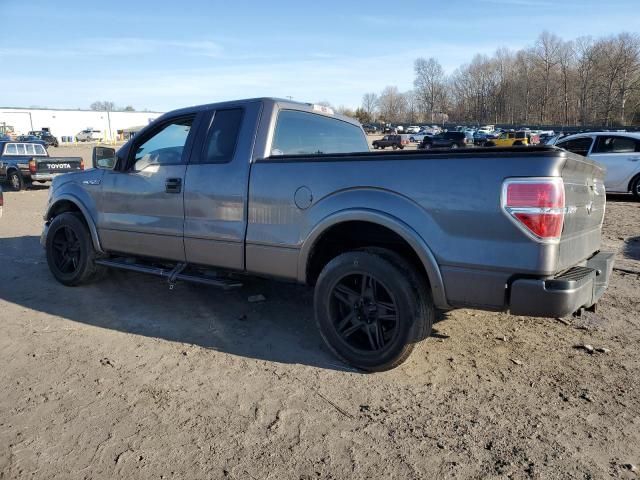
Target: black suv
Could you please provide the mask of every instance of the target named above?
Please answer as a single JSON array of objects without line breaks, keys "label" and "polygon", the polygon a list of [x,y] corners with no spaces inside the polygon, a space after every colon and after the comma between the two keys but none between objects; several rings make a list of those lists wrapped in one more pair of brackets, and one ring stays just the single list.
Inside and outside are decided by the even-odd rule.
[{"label": "black suv", "polygon": [[402,143],[402,137],[399,135],[385,135],[382,139],[373,141],[372,145],[374,149],[384,149],[387,147],[391,146],[394,150],[398,148],[402,149],[405,147]]},{"label": "black suv", "polygon": [[467,147],[469,140],[464,132],[451,131],[449,132],[444,132],[431,137],[425,136],[421,143],[418,145],[418,149],[445,148],[453,148],[451,149]]},{"label": "black suv", "polygon": [[52,147],[58,147],[58,141],[56,137],[52,135],[49,131],[42,130],[40,131],[30,131],[29,136],[37,137],[39,140],[43,141],[46,147],[54,146]]}]

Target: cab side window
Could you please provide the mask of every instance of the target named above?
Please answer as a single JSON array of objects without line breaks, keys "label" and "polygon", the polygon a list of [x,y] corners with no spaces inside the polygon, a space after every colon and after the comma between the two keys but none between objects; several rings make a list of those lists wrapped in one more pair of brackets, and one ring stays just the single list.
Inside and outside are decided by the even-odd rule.
[{"label": "cab side window", "polygon": [[193,117],[188,117],[175,120],[166,124],[158,131],[135,148],[135,156],[133,162],[133,171],[140,171],[152,165],[164,165],[179,164],[184,162],[183,153],[194,119]]}]

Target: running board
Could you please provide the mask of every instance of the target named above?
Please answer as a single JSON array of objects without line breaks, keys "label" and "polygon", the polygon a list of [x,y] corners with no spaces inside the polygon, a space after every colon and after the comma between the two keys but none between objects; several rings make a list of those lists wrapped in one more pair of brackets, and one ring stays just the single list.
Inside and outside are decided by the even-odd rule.
[{"label": "running board", "polygon": [[119,269],[154,275],[167,278],[171,287],[176,281],[180,280],[195,283],[199,283],[220,288],[227,290],[241,287],[243,283],[227,278],[214,278],[203,275],[181,273],[187,265],[179,263],[175,268],[171,269],[156,267],[142,264],[116,260],[106,259],[96,259],[95,263],[106,267]]}]

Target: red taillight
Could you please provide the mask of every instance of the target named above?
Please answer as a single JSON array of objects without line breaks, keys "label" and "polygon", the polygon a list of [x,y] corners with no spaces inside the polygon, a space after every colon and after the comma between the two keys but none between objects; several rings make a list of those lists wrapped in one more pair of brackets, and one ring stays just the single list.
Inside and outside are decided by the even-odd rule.
[{"label": "red taillight", "polygon": [[503,209],[523,231],[538,240],[543,241],[550,241],[559,239],[563,228],[565,205],[564,184],[560,178],[549,178],[547,179],[516,179],[506,180],[503,187],[502,202]]},{"label": "red taillight", "polygon": [[507,181],[507,190],[506,207],[526,207],[549,208],[564,208],[564,190],[563,183],[554,180],[548,181],[524,181],[515,180],[511,181]]},{"label": "red taillight", "polygon": [[30,173],[36,173],[36,162],[34,159],[30,159],[28,163],[28,166]]},{"label": "red taillight", "polygon": [[85,168],[84,161],[82,158],[80,161],[80,170],[84,170]]}]

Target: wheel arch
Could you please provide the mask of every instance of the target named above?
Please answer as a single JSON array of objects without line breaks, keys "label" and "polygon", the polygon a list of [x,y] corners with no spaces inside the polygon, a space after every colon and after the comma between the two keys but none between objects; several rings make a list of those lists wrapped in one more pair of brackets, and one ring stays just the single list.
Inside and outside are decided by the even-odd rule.
[{"label": "wheel arch", "polygon": [[96,226],[94,221],[88,210],[78,198],[70,194],[65,194],[56,198],[56,200],[48,207],[44,218],[46,222],[50,222],[54,217],[62,213],[69,212],[77,212],[81,214],[89,230],[94,248],[97,252],[104,253],[101,246]]},{"label": "wheel arch", "polygon": [[352,208],[336,212],[326,217],[314,226],[302,245],[298,261],[298,282],[307,283],[311,280],[309,268],[316,248],[337,227],[353,222],[364,223],[384,228],[401,238],[411,249],[415,256],[419,259],[430,284],[435,305],[440,308],[449,308],[446,299],[443,280],[436,260],[431,250],[422,237],[407,224],[400,219],[381,211],[362,208]]}]

